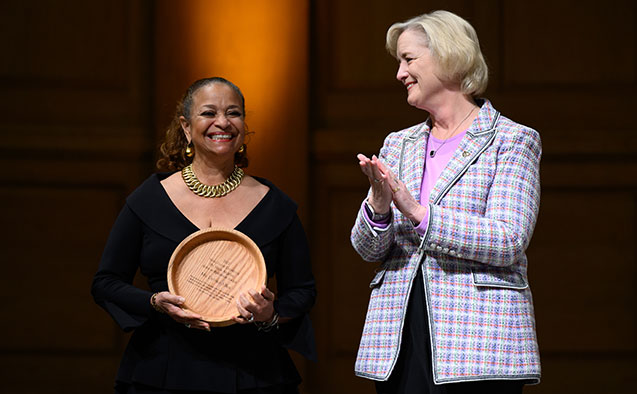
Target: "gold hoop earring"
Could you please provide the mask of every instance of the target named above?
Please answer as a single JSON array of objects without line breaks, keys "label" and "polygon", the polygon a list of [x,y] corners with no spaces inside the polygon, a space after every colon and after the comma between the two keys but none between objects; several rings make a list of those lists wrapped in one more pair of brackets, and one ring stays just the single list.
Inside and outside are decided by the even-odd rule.
[{"label": "gold hoop earring", "polygon": [[237,152],[237,153],[241,154],[245,152],[246,145],[244,144],[242,144],[242,145]]},{"label": "gold hoop earring", "polygon": [[192,142],[188,144],[185,150],[185,156],[189,158],[193,157],[194,155],[194,149],[190,146],[192,146]]}]

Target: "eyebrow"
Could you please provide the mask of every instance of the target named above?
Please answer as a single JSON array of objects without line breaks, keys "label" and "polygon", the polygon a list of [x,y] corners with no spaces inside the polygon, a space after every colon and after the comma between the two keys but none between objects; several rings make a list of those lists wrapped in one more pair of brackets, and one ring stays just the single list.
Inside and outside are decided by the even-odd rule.
[{"label": "eyebrow", "polygon": [[[205,104],[201,107],[204,108],[208,108],[217,109],[217,107],[215,105],[211,104]],[[233,104],[231,105],[229,105],[226,109],[236,108],[240,109],[241,108],[239,105]]]}]

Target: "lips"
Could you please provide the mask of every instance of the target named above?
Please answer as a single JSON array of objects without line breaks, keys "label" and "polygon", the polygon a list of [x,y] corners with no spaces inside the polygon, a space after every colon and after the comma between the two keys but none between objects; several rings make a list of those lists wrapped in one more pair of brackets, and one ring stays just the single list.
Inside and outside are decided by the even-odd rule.
[{"label": "lips", "polygon": [[417,83],[415,82],[408,82],[410,83],[406,83],[405,85],[407,89],[408,90],[409,90]]}]

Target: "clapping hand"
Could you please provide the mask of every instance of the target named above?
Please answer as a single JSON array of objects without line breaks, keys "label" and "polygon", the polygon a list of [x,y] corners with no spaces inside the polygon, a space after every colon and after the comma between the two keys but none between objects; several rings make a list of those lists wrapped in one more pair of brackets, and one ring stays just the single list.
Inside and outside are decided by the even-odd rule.
[{"label": "clapping hand", "polygon": [[370,159],[362,154],[358,154],[357,156],[361,170],[368,178],[372,189],[372,192],[368,200],[374,211],[381,214],[389,211],[392,200],[399,211],[416,225],[422,221],[427,211],[427,207],[420,205],[409,192],[403,182],[379,159],[375,155]]},{"label": "clapping hand", "polygon": [[383,214],[389,212],[392,199],[392,192],[387,178],[386,169],[383,163],[374,155],[373,155],[371,159],[362,154],[358,154],[357,156],[361,170],[368,178],[372,191],[368,199],[368,202],[376,213]]}]

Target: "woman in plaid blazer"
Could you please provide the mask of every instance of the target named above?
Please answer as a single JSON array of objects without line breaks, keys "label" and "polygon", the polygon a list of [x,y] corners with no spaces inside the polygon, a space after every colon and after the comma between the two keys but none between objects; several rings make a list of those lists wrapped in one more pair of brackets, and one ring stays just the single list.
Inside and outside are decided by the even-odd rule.
[{"label": "woman in plaid blazer", "polygon": [[538,133],[501,115],[488,100],[477,98],[487,87],[487,70],[474,29],[464,19],[445,11],[436,11],[391,26],[387,34],[387,49],[400,62],[396,78],[406,86],[408,104],[429,112],[429,118],[423,123],[388,135],[378,157],[358,155],[360,168],[370,181],[370,192],[361,207],[351,234],[353,247],[367,261],[382,263],[370,285],[371,295],[355,367],[358,376],[375,380],[377,393],[521,393],[525,383],[539,383],[540,366],[531,293],[528,283],[526,250],[535,225],[539,207],[539,168],[541,145]]}]

